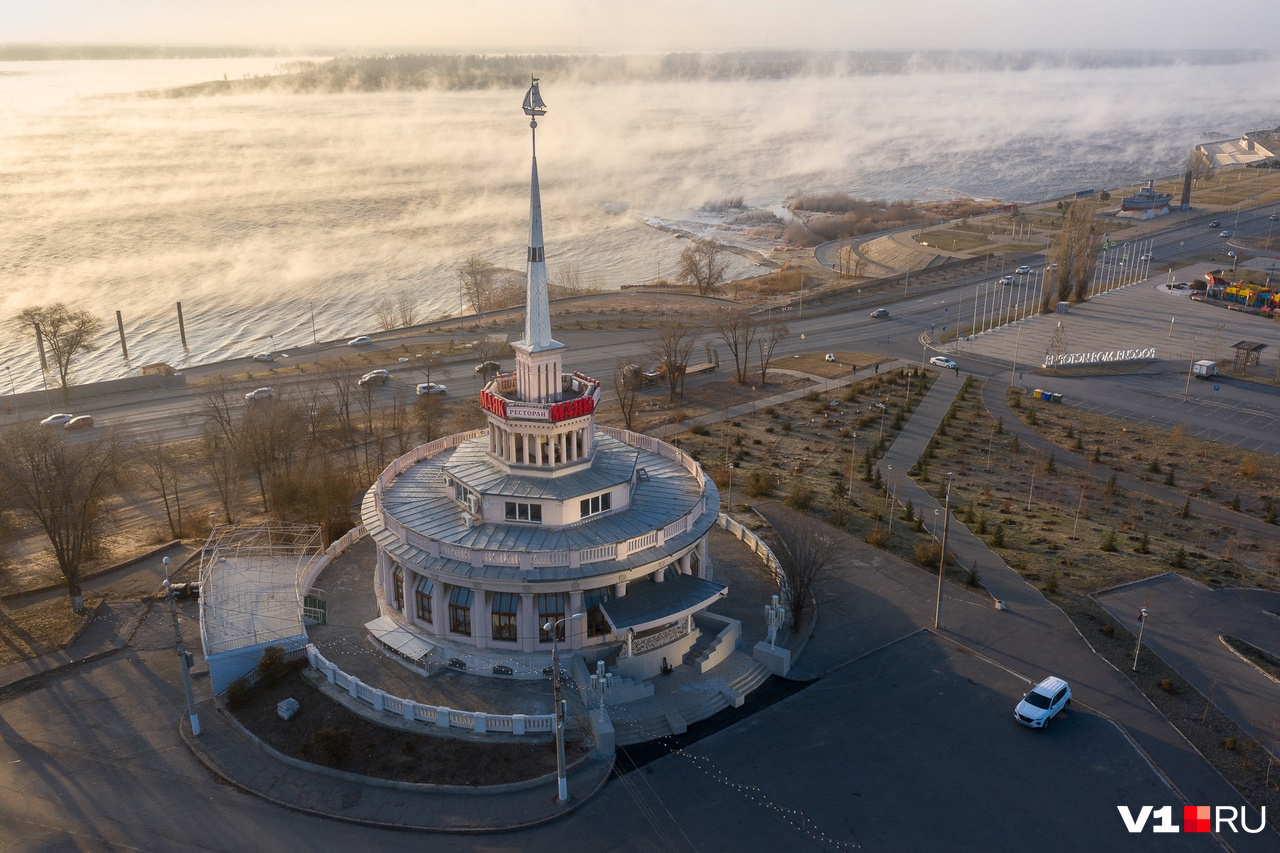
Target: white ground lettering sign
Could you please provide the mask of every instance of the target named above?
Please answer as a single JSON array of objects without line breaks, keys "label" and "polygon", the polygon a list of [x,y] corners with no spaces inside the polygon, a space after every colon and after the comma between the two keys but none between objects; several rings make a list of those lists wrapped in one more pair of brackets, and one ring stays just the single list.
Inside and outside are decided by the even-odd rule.
[{"label": "white ground lettering sign", "polygon": [[1047,368],[1064,366],[1107,363],[1135,360],[1152,360],[1158,358],[1156,348],[1146,348],[1106,351],[1087,353],[1069,353],[1056,356],[1046,355],[1043,366]]}]

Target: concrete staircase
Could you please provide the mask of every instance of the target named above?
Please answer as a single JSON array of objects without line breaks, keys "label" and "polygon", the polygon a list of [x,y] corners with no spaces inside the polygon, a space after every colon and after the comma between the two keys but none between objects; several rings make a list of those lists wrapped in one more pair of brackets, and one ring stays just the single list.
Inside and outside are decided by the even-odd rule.
[{"label": "concrete staircase", "polygon": [[[687,726],[710,717],[729,706],[740,706],[744,698],[768,678],[769,672],[760,664],[744,653],[736,651],[712,671],[699,676],[691,667],[683,666],[666,676],[659,676],[652,680],[655,692],[652,697],[609,708],[616,734],[616,743],[621,746],[654,740],[685,732]],[[686,659],[696,659],[699,653],[696,646]]]}]

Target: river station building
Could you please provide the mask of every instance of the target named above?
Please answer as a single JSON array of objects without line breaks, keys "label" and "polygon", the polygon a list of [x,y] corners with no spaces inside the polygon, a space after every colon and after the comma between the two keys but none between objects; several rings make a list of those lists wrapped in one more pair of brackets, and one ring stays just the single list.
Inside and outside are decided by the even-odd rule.
[{"label": "river station building", "polygon": [[385,469],[363,500],[362,521],[377,548],[375,588],[382,616],[369,625],[377,641],[411,661],[506,677],[542,677],[549,666],[553,639],[590,665],[604,659],[612,672],[640,680],[679,665],[698,639],[694,616],[727,593],[727,587],[713,581],[706,539],[720,512],[719,490],[692,458],[664,442],[625,430],[597,426],[593,420],[601,399],[601,382],[565,367],[566,346],[552,338],[536,152],[537,118],[546,112],[535,81],[524,104],[533,132],[530,227],[527,260],[527,308],[523,338],[514,344],[515,371],[494,376],[479,393],[488,428],[450,436],[416,448]]}]

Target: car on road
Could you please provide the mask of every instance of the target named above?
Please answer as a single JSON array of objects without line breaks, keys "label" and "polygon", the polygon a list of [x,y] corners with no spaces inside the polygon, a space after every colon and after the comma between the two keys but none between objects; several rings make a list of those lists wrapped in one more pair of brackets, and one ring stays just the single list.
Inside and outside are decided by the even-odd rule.
[{"label": "car on road", "polygon": [[260,400],[274,398],[275,394],[274,389],[270,387],[261,387],[245,393],[245,399],[248,403]]},{"label": "car on road", "polygon": [[348,341],[348,345],[354,347],[372,345],[372,338],[366,335],[362,335]]},{"label": "car on road", "polygon": [[72,420],[75,416],[68,413],[53,414],[40,421],[40,425],[45,426],[62,426]]},{"label": "car on road", "polygon": [[371,386],[383,386],[391,379],[391,375],[387,369],[375,369],[361,376],[357,383],[360,387]]},{"label": "car on road", "polygon": [[930,359],[930,364],[939,367],[947,369],[954,369],[958,366],[953,360],[945,356],[935,356]]},{"label": "car on road", "polygon": [[1031,267],[1028,265],[1022,265],[1016,268],[1015,273],[1019,275],[1025,275],[1031,273]]},{"label": "car on road", "polygon": [[1014,282],[1014,277],[1011,275],[1007,275],[1002,277],[997,281],[1001,285],[1012,285]]},{"label": "car on road", "polygon": [[74,430],[90,428],[94,426],[94,420],[92,416],[88,415],[82,415],[71,418],[64,426],[64,429],[70,430]]},{"label": "car on road", "polygon": [[252,360],[260,362],[272,362],[276,360],[275,354],[270,352],[262,352],[254,355]]},{"label": "car on road", "polygon": [[1140,257],[1140,261],[1149,261],[1153,260],[1154,256],[1152,252],[1143,253]]},{"label": "car on road", "polygon": [[486,361],[476,366],[475,372],[487,377],[498,373],[502,370],[499,363],[495,361]]},{"label": "car on road", "polygon": [[1071,691],[1067,682],[1060,678],[1049,675],[1022,697],[1015,709],[1015,720],[1023,725],[1033,728],[1044,728],[1054,716],[1071,703]]},{"label": "car on road", "polygon": [[878,308],[870,313],[871,318],[885,318],[889,317],[889,312],[887,308]]},{"label": "car on road", "polygon": [[1220,238],[1230,238],[1233,233],[1230,229],[1220,231]]},{"label": "car on road", "polygon": [[1220,220],[1213,220],[1208,223],[1208,228],[1216,228],[1220,227]]},{"label": "car on road", "polygon": [[416,386],[416,392],[418,395],[433,394],[438,394],[443,395],[447,393],[447,386],[432,382],[420,383]]},{"label": "car on road", "polygon": [[1280,220],[1280,214],[1273,213],[1268,216],[1268,221],[1276,221]]}]

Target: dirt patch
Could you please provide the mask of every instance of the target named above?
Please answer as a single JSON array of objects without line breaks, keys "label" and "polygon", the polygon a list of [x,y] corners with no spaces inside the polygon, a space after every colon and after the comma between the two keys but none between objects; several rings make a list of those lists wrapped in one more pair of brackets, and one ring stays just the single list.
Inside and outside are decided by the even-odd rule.
[{"label": "dirt patch", "polygon": [[[325,696],[302,677],[302,668],[295,668],[277,684],[252,688],[247,705],[233,713],[238,721],[266,743],[287,756],[361,775],[403,782],[467,786],[497,785],[529,780],[556,771],[555,743],[547,737],[520,743],[469,740],[462,737],[410,733],[383,726],[348,709]],[[300,710],[287,722],[276,714],[276,704],[290,696],[300,702]],[[566,761],[570,763],[586,754],[589,748],[579,740],[566,742]]]},{"label": "dirt patch", "polygon": [[49,653],[62,648],[90,615],[99,602],[99,598],[85,599],[85,612],[78,614],[72,611],[69,598],[64,595],[42,602],[15,609],[0,606],[0,666]]}]

